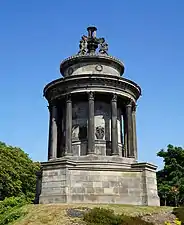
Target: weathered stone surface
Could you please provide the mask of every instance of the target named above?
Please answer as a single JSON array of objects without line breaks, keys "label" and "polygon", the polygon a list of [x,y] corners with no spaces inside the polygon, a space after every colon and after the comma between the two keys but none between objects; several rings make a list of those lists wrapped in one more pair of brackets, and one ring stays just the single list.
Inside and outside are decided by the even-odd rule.
[{"label": "weathered stone surface", "polygon": [[[150,164],[136,162],[137,158],[136,122],[135,111],[136,102],[141,94],[141,89],[137,84],[130,80],[120,77],[124,72],[124,65],[120,60],[108,55],[108,46],[106,42],[98,42],[96,38],[96,27],[88,28],[88,37],[83,36],[80,42],[80,49],[79,53],[63,61],[60,66],[60,71],[64,78],[58,79],[46,85],[44,89],[44,95],[48,101],[50,106],[54,106],[54,113],[51,109],[50,131],[49,140],[49,161],[42,164],[42,176],[37,183],[37,194],[41,189],[40,203],[72,203],[76,202],[81,203],[116,203],[142,205],[159,205],[159,199],[157,194],[156,173],[156,167]],[[100,48],[97,54],[98,43]]]},{"label": "weathered stone surface", "polygon": [[[79,63],[72,66],[73,71],[72,75],[79,75],[88,73],[89,74],[96,74],[98,75],[100,73],[107,74],[107,76],[112,75],[116,76],[120,76],[120,75],[119,71],[108,65],[104,65],[104,63],[101,71],[100,71],[96,69],[98,65],[102,65],[100,63],[92,62],[89,62],[85,63]],[[66,70],[66,73],[65,71],[64,76],[68,76],[68,70]]]},{"label": "weathered stone surface", "polygon": [[115,169],[109,168],[107,164],[102,168],[97,168],[93,171],[89,166],[85,169],[78,166],[73,167],[73,166],[68,167],[66,163],[66,168],[62,168],[55,170],[47,171],[47,162],[43,167],[43,178],[41,194],[40,199],[40,203],[50,203],[54,202],[73,203],[119,203],[123,204],[146,205],[159,205],[159,199],[157,193],[156,178],[155,167],[150,167],[151,164],[133,164],[133,168],[126,169],[122,167],[119,167]]}]

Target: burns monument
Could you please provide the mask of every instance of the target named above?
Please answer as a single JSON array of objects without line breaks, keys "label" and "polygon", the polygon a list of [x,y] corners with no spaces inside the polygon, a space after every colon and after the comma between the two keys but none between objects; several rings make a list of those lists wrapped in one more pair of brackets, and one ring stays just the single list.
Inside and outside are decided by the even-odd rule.
[{"label": "burns monument", "polygon": [[60,71],[63,77],[53,81],[46,85],[44,89],[44,95],[49,104],[50,119],[49,130],[48,161],[41,163],[42,169],[37,178],[37,193],[39,196],[39,203],[109,203],[159,206],[159,198],[157,193],[156,170],[156,166],[149,163],[137,163],[137,156],[136,115],[136,102],[141,94],[141,88],[134,82],[123,77],[124,69],[124,64],[119,60],[113,57],[108,54],[108,45],[104,38],[97,38],[96,33],[96,27],[87,27],[88,35],[83,35],[80,41],[79,50],[77,54],[66,59],[60,64]]}]

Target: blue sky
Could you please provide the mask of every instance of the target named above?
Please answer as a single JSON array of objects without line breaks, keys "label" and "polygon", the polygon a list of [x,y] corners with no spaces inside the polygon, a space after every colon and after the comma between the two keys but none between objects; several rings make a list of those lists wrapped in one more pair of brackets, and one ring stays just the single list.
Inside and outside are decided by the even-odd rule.
[{"label": "blue sky", "polygon": [[86,1],[36,0],[27,1],[23,0],[0,0],[0,105],[0,140],[10,145],[21,147],[35,160],[43,161],[47,159],[48,114],[47,103],[43,96],[42,90],[46,84],[52,80],[60,77],[59,64],[63,59],[76,53],[81,35],[86,33],[86,26],[95,25],[98,29],[98,36],[104,36],[109,44],[109,53],[121,59],[125,64],[125,77],[134,80],[142,87],[142,96],[138,102],[137,124],[139,160],[152,162],[162,167],[162,160],[155,155],[158,150],[166,147],[169,143],[184,147],[184,134],[183,130],[184,124],[184,95],[183,91],[184,79],[184,1],[158,0],[153,1],[143,0],[118,0],[110,1],[100,0]]}]

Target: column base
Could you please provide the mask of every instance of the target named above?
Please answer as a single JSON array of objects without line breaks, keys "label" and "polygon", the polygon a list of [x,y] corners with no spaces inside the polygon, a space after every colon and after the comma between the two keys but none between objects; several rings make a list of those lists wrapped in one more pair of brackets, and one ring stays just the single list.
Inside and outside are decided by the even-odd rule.
[{"label": "column base", "polygon": [[87,155],[96,155],[96,153],[94,152],[87,152]]},{"label": "column base", "polygon": [[54,161],[58,158],[51,158],[49,159],[47,160],[49,161]]},{"label": "column base", "polygon": [[117,153],[113,153],[110,155],[115,156],[119,156],[119,154]]},{"label": "column base", "polygon": [[71,153],[65,153],[64,156],[73,156],[73,154]]}]

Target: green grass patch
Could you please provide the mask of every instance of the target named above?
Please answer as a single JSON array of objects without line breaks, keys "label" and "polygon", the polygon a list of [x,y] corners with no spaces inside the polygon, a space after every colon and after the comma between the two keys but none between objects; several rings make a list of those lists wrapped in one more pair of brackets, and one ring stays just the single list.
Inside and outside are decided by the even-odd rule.
[{"label": "green grass patch", "polygon": [[135,217],[140,217],[146,215],[151,215],[153,214],[171,211],[173,209],[170,207],[160,207],[138,206],[127,205],[105,204],[57,204],[37,205],[33,205],[29,204],[31,205],[26,205],[22,207],[23,212],[25,212],[24,216],[19,218],[13,225],[61,225],[59,224],[69,225],[78,224],[82,225],[87,223],[82,219],[84,218],[71,217],[67,215],[67,210],[73,208],[83,210],[86,208],[94,209],[92,208],[98,207],[103,208],[109,210],[113,210],[115,215],[119,214],[121,215]]}]

